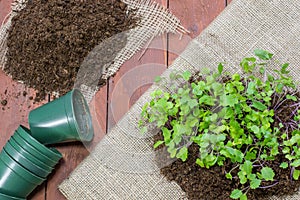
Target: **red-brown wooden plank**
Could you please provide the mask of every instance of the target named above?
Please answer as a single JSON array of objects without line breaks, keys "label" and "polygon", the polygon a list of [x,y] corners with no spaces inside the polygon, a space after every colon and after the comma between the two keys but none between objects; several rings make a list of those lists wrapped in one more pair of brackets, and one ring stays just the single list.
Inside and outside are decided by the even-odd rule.
[{"label": "red-brown wooden plank", "polygon": [[150,46],[141,58],[139,57],[144,53],[141,51],[135,55],[135,56],[125,63],[123,65],[117,74],[112,78],[109,81],[108,122],[108,130],[110,130],[121,118],[129,109],[134,102],[141,96],[143,92],[151,86],[155,77],[160,75],[166,68],[166,36],[160,36],[153,41],[158,44],[152,50]]},{"label": "red-brown wooden plank", "polygon": [[169,8],[172,13],[180,19],[183,26],[188,29],[189,33],[188,35],[184,35],[183,39],[181,39],[186,41],[178,41],[174,36],[170,36],[168,50],[169,50],[168,61],[171,64],[174,59],[176,59],[177,55],[171,52],[175,50],[179,52],[183,50],[186,46],[187,42],[196,37],[219,15],[226,5],[226,0],[191,0],[187,1],[177,0],[173,0],[169,2]]},{"label": "red-brown wooden plank", "polygon": [[173,14],[174,14],[180,19],[183,26],[187,28],[190,32],[190,37],[194,38],[200,34],[202,30],[208,26],[220,13],[225,8],[226,2],[225,0],[191,0],[187,1],[177,0],[172,0],[169,4],[169,8]]},{"label": "red-brown wooden plank", "polygon": [[[142,94],[152,85],[154,78],[162,73],[166,69],[167,65],[167,37],[165,34],[154,39],[148,47],[146,51],[144,49],[139,52],[135,55],[128,61],[123,64],[121,68],[116,75],[109,80],[109,89],[108,112],[108,121],[107,123],[108,131],[114,126],[129,109]],[[166,7],[168,4],[168,0],[157,0],[155,1]]]},{"label": "red-brown wooden plank", "polygon": [[11,9],[11,2],[14,0],[0,0],[0,26],[1,26],[4,20],[10,11]]},{"label": "red-brown wooden plank", "polygon": [[70,174],[83,160],[83,159],[87,157],[89,153],[85,147],[81,143],[77,142],[78,143],[70,143],[66,144],[56,145],[57,149],[62,153],[63,157],[58,164],[55,169],[54,173],[53,173],[48,177],[47,186],[46,196],[46,200],[62,200],[66,198],[59,192],[58,188],[57,188],[60,183],[67,178]]}]

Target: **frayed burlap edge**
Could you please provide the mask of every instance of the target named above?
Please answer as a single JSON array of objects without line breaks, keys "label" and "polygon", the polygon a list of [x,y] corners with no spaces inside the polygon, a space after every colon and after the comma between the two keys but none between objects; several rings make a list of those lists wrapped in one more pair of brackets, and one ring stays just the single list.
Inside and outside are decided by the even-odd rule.
[{"label": "frayed burlap edge", "polygon": [[[299,82],[300,42],[299,34],[300,30],[300,1],[289,0],[285,1],[273,0],[264,1],[260,0],[234,0],[226,9],[200,36],[191,42],[187,48],[163,75],[167,77],[172,70],[188,70],[195,72],[204,67],[216,67],[219,62],[225,62],[227,71],[232,73],[239,72],[239,62],[244,56],[253,56],[253,50],[259,48],[266,49],[275,54],[274,60],[279,60],[283,63],[289,62],[292,76]],[[183,192],[174,182],[168,183],[166,179],[160,175],[154,161],[154,154],[150,146],[151,137],[142,137],[137,126],[142,106],[151,99],[150,93],[158,87],[154,85],[145,93],[115,127],[105,137],[91,154],[59,187],[60,191],[69,199],[176,199],[185,198]],[[300,195],[296,193],[296,195],[270,199],[286,199],[293,200],[300,199]],[[280,66],[275,62],[267,67],[274,68]],[[158,130],[151,130],[148,135],[156,134]]]},{"label": "frayed burlap edge", "polygon": [[6,54],[8,50],[7,43],[8,32],[12,24],[12,19],[24,8],[25,8],[28,1],[29,0],[14,0],[11,5],[11,9],[10,13],[6,16],[0,28],[0,67],[3,68],[7,60],[6,58]]}]

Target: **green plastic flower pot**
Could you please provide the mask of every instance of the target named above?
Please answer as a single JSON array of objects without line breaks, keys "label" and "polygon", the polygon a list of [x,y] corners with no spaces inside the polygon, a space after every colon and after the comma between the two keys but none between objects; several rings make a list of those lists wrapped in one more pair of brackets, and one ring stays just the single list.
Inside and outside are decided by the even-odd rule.
[{"label": "green plastic flower pot", "polygon": [[4,149],[3,149],[0,155],[0,193],[17,197],[22,198],[26,198],[36,187],[42,183],[42,182],[46,180],[42,178],[35,175],[23,167],[11,158],[9,156]]},{"label": "green plastic flower pot", "polygon": [[24,198],[20,198],[12,196],[11,196],[4,194],[0,193],[0,199],[3,200],[27,200]]},{"label": "green plastic flower pot", "polygon": [[14,138],[10,138],[10,140],[8,142],[13,148],[21,154],[27,159],[29,160],[36,165],[50,172],[54,169],[54,168],[44,163],[37,158],[29,152],[28,152],[24,149],[16,142]]},{"label": "green plastic flower pot", "polygon": [[49,158],[38,150],[25,141],[20,135],[15,133],[12,137],[22,148],[34,156],[42,162],[49,166],[54,167],[57,163],[57,161],[55,161],[50,158]]},{"label": "green plastic flower pot", "polygon": [[91,117],[88,105],[84,97],[79,90],[75,89],[65,95],[36,109],[32,110],[29,114],[29,123],[32,136],[42,143],[45,144],[50,144],[66,142],[71,141],[81,141],[88,142],[92,140],[94,134]]},{"label": "green plastic flower pot", "polygon": [[45,178],[52,172],[50,171],[48,171],[36,165],[29,160],[23,155],[19,152],[14,149],[9,142],[7,142],[4,148],[4,149],[8,154],[11,158],[21,165],[29,171],[40,177]]},{"label": "green plastic flower pot", "polygon": [[25,127],[21,125],[20,125],[17,130],[16,132],[27,142],[41,152],[45,155],[53,160],[58,162],[62,157],[61,153],[57,153],[56,151],[53,151],[42,144],[30,135],[31,134],[30,130]]}]

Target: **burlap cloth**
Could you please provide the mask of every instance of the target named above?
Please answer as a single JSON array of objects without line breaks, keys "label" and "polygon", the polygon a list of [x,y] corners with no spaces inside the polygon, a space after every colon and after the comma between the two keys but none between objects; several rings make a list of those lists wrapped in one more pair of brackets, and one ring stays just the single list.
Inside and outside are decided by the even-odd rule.
[{"label": "burlap cloth", "polygon": [[[299,81],[300,43],[300,0],[234,0],[223,12],[200,36],[193,40],[185,50],[164,74],[166,78],[173,69],[197,71],[202,67],[216,67],[219,62],[226,62],[227,70],[231,72],[239,72],[239,62],[243,57],[253,55],[253,50],[257,48],[265,49],[275,54],[275,60],[278,59],[282,62],[289,62],[292,75]],[[154,153],[150,146],[151,140],[150,135],[156,134],[158,130],[151,130],[147,136],[142,136],[137,126],[142,106],[149,101],[151,92],[158,87],[154,85],[146,92],[130,110],[97,146],[91,154],[59,187],[60,191],[69,199],[152,199],[186,199],[185,194],[177,184],[173,182],[169,183],[160,173],[154,161]],[[288,197],[285,199],[300,199],[299,194],[293,197]],[[275,67],[274,65],[268,67]]]}]

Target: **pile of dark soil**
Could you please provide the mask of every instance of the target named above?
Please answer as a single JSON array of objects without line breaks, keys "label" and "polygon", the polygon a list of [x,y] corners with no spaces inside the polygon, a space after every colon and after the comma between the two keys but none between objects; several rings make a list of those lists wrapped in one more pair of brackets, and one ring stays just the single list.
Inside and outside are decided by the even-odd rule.
[{"label": "pile of dark soil", "polygon": [[[93,48],[104,40],[124,31],[128,30],[136,25],[137,19],[134,18],[134,13],[127,10],[127,5],[118,0],[83,0],[29,0],[25,9],[20,12],[18,16],[13,19],[12,27],[9,34],[8,43],[7,63],[5,67],[5,72],[11,75],[14,80],[21,81],[28,86],[35,88],[38,92],[36,100],[44,98],[47,93],[56,92],[62,95],[72,89],[80,66],[84,59]],[[119,49],[121,49],[126,43],[118,41]]]},{"label": "pile of dark soil", "polygon": [[[235,165],[229,161],[225,162],[223,166],[215,166],[209,169],[203,168],[196,164],[196,160],[199,155],[199,148],[197,144],[191,144],[188,149],[188,159],[184,162],[178,159],[173,161],[172,163],[168,153],[163,145],[155,150],[161,150],[156,155],[156,161],[160,169],[161,174],[165,176],[170,181],[175,181],[186,193],[189,199],[194,200],[204,199],[207,200],[231,200],[230,195],[233,189],[239,188],[243,188],[237,177],[230,180],[225,177],[226,173],[235,167]],[[269,199],[273,195],[279,197],[287,195],[291,195],[298,191],[300,186],[300,180],[296,181],[292,179],[290,168],[284,169],[279,167],[282,162],[286,162],[286,160],[281,153],[274,161],[269,161],[265,164],[273,169],[275,173],[274,181],[273,183],[267,182],[262,182],[261,188],[253,190],[250,189],[247,193],[248,199],[253,200]],[[284,123],[289,122],[291,114],[296,109],[290,105],[296,104],[291,100],[286,100],[276,111],[280,119],[276,117],[273,126],[278,127],[279,122]],[[163,135],[160,133],[153,138],[154,143],[159,140],[163,140]],[[170,123],[171,119],[166,124],[166,128],[170,128]],[[231,173],[233,174],[237,174],[237,169]],[[291,131],[287,133],[291,138]],[[300,94],[297,93],[298,99]]]},{"label": "pile of dark soil", "polygon": [[[229,196],[233,189],[240,187],[239,181],[236,179],[230,180],[225,178],[225,171],[229,171],[234,166],[230,163],[226,163],[223,167],[215,166],[209,169],[202,168],[195,163],[199,153],[199,147],[193,143],[189,148],[189,157],[185,163],[180,160],[177,160],[171,164],[160,169],[160,172],[170,181],[175,181],[186,193],[191,200],[232,200]],[[281,159],[279,159],[268,165],[273,168],[276,175],[274,178],[279,183],[272,187],[264,189],[260,189],[250,190],[247,194],[249,200],[257,200],[268,199],[271,195],[281,196],[295,193],[300,188],[300,181],[292,181],[290,177],[290,170],[279,168]],[[162,165],[163,160],[168,160],[171,158],[167,157],[163,158],[161,152],[158,156],[159,158],[158,162]]]}]

